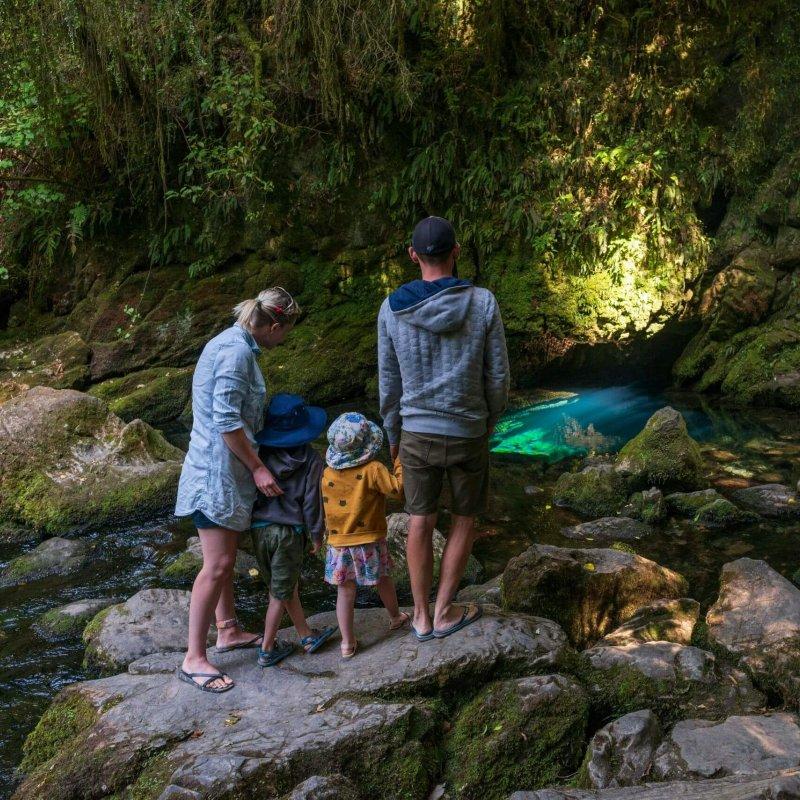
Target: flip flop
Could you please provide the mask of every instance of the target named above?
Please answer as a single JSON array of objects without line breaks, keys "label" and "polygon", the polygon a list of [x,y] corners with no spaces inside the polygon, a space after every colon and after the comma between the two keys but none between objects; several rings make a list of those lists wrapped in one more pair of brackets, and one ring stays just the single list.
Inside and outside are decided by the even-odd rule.
[{"label": "flip flop", "polygon": [[249,649],[254,648],[260,645],[263,639],[263,635],[258,635],[245,642],[223,647],[216,646],[214,650],[218,653],[224,653],[242,649]]},{"label": "flip flop", "polygon": [[353,658],[358,648],[358,640],[355,640],[353,645],[346,653],[343,649],[341,654],[342,660],[348,660]]},{"label": "flip flop", "polygon": [[[469,604],[464,607],[462,617],[458,622],[444,630],[438,630],[434,628],[432,634],[434,638],[439,639],[444,638],[460,630],[481,618],[483,612],[481,607],[473,604]],[[471,608],[477,609],[474,616],[468,616]]]},{"label": "flip flop", "polygon": [[427,633],[420,633],[415,627],[412,622],[410,625],[412,635],[416,638],[417,641],[422,642],[431,641],[434,637],[434,631],[432,630]]},{"label": "flip flop", "polygon": [[411,621],[411,617],[407,612],[401,611],[400,616],[402,618],[401,621],[392,623],[390,621],[389,627],[389,631],[397,630],[403,627]]},{"label": "flip flop", "polygon": [[[179,679],[190,684],[199,690],[210,693],[223,693],[231,689],[236,685],[232,682],[221,687],[213,688],[208,685],[216,680],[230,678],[227,674],[219,672],[217,673],[188,673],[180,667],[176,674]],[[197,677],[206,678],[204,682],[198,683],[193,679]]]},{"label": "flip flop", "polygon": [[262,668],[273,666],[289,656],[294,650],[294,645],[290,642],[276,639],[270,651],[259,650],[257,661],[258,666]]},{"label": "flip flop", "polygon": [[320,631],[312,629],[312,634],[299,640],[301,645],[307,654],[313,653],[317,650],[339,629],[335,626],[329,626]]}]

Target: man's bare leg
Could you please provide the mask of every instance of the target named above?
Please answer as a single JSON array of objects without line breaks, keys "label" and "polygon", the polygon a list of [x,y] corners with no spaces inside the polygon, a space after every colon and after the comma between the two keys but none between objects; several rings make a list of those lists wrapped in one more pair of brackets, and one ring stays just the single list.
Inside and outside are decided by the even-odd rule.
[{"label": "man's bare leg", "polygon": [[475,517],[453,515],[451,529],[443,553],[441,562],[439,586],[436,599],[433,623],[436,630],[443,630],[460,621],[463,613],[463,607],[453,605],[453,600],[463,576],[475,540]]},{"label": "man's bare leg", "polygon": [[430,633],[433,627],[429,607],[430,593],[433,580],[433,555],[432,536],[437,517],[436,513],[427,515],[410,515],[407,543],[407,561],[414,604],[413,625],[416,631],[421,634]]}]

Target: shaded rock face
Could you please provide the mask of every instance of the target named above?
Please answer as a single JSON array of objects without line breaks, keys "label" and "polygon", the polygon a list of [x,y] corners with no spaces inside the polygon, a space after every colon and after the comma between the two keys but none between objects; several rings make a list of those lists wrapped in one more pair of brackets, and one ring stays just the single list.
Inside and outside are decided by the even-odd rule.
[{"label": "shaded rock face", "polygon": [[476,584],[465,587],[458,592],[457,599],[460,602],[469,602],[478,603],[484,606],[490,605],[498,608],[502,602],[502,574],[482,584]]},{"label": "shaded rock face", "polygon": [[579,647],[594,642],[632,616],[642,606],[656,599],[683,597],[687,587],[685,579],[678,574],[638,555],[610,549],[568,549],[545,545],[534,545],[520,555],[510,560],[503,575],[502,588],[503,607],[509,610],[532,613],[556,620],[563,626],[573,644]]},{"label": "shaded rock face", "polygon": [[12,560],[0,573],[0,587],[8,587],[27,583],[53,576],[67,577],[80,571],[88,565],[91,559],[91,548],[85,541],[54,537],[43,542],[31,551]]},{"label": "shaded rock face", "polygon": [[800,766],[800,727],[793,714],[778,713],[758,716],[733,716],[719,723],[702,720],[686,720],[678,722],[655,754],[653,776],[661,780],[681,778],[706,778],[760,773]]},{"label": "shaded rock face", "polygon": [[617,667],[630,667],[646,677],[658,680],[674,681],[679,679],[700,682],[712,682],[715,678],[715,660],[712,654],[698,648],[665,641],[648,641],[616,646],[595,646],[584,653],[595,669],[607,670]]},{"label": "shaded rock face", "polygon": [[449,766],[448,782],[458,799],[503,797],[518,786],[545,785],[574,770],[580,760],[588,716],[588,699],[584,690],[572,679],[559,675],[541,675],[493,684],[478,695],[461,711],[446,742]]},{"label": "shaded rock face", "polygon": [[[199,537],[188,538],[186,550],[180,554],[160,572],[163,577],[175,580],[193,581],[202,567],[203,561],[202,549]],[[258,574],[258,563],[254,556],[242,550],[237,550],[234,573],[237,577],[247,579],[256,578]]]},{"label": "shaded rock face", "polygon": [[306,780],[281,800],[359,800],[358,793],[354,784],[342,775],[329,775],[327,776],[313,776]]},{"label": "shaded rock face", "polygon": [[630,618],[620,626],[603,637],[599,644],[616,646],[655,641],[671,642],[686,645],[690,643],[695,625],[699,617],[700,605],[696,600],[689,598],[681,598],[676,600],[660,600],[642,607]]},{"label": "shaded rock face", "polygon": [[80,634],[90,620],[103,610],[116,602],[110,598],[97,598],[76,601],[50,610],[41,615],[35,624],[35,628],[40,635],[57,637]]},{"label": "shaded rock face", "polygon": [[775,519],[800,519],[800,503],[796,492],[783,484],[765,484],[737,490],[733,494],[734,500],[745,508],[762,516]]},{"label": "shaded rock face", "polygon": [[588,541],[599,541],[603,542],[618,541],[635,541],[646,537],[652,533],[652,528],[645,524],[629,517],[622,516],[620,517],[606,517],[572,526],[567,527],[562,530],[562,535],[567,538]]},{"label": "shaded rock face", "polygon": [[77,332],[66,331],[0,351],[0,403],[20,394],[35,386],[46,386],[59,389],[72,388],[81,389],[89,382],[89,370],[90,348]]},{"label": "shaded rock face", "polygon": [[652,758],[663,737],[661,726],[655,714],[648,709],[627,714],[601,728],[591,740],[586,754],[581,784],[597,789],[638,785],[648,776],[652,767]]},{"label": "shaded rock face", "polygon": [[37,387],[0,405],[0,515],[25,526],[50,531],[64,530],[89,523],[96,525],[154,513],[172,504],[184,453],[171,445],[156,431],[138,420],[126,425],[109,411],[102,401],[76,391]]},{"label": "shaded rock face", "polygon": [[611,464],[588,465],[577,473],[565,473],[560,476],[554,488],[553,500],[556,505],[567,507],[584,516],[604,516],[616,514],[627,498],[627,489],[625,481],[618,473]]},{"label": "shaded rock face", "polygon": [[742,558],[723,566],[719,599],[709,610],[706,618],[710,640],[741,659],[741,663],[766,690],[782,695],[786,703],[796,703],[800,697],[800,590],[761,560]]},{"label": "shaded rock face", "polygon": [[[508,670],[548,673],[566,650],[566,637],[556,624],[542,619],[488,614],[456,636],[422,644],[404,632],[387,633],[387,616],[383,609],[356,610],[355,625],[362,646],[356,659],[343,662],[335,642],[311,656],[298,652],[273,669],[259,670],[251,650],[212,655],[213,660],[236,681],[236,689],[221,695],[205,694],[177,681],[173,673],[183,654],[150,656],[132,665],[129,673],[70,686],[54,706],[76,697],[96,713],[65,738],[52,737],[46,750],[28,749],[28,775],[16,792],[16,800],[72,800],[126,792],[148,777],[152,794],[165,800],[227,796],[283,796],[311,775],[340,773],[358,785],[362,796],[393,798],[426,797],[440,768],[440,753],[430,740],[440,721],[437,704],[417,698],[458,689],[475,688]],[[157,777],[147,771],[146,755],[159,754]],[[317,627],[332,623],[333,613],[312,616],[310,623]],[[280,636],[297,641],[293,631],[282,631]]]}]

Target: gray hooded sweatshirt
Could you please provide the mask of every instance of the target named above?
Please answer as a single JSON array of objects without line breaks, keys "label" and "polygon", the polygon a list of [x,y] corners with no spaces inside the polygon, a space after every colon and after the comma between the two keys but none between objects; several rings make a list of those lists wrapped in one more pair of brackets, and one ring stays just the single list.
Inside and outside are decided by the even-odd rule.
[{"label": "gray hooded sweatshirt", "polygon": [[378,345],[380,410],[390,445],[398,443],[401,430],[469,438],[482,436],[495,423],[507,404],[510,379],[507,351],[500,311],[494,295],[488,290],[454,278],[445,278],[433,282],[414,281],[401,287],[382,303],[378,319]]}]

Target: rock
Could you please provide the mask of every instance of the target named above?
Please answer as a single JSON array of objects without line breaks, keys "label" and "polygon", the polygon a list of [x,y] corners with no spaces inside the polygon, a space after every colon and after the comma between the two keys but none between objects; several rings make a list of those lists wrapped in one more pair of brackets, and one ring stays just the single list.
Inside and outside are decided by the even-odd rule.
[{"label": "rock", "polygon": [[691,778],[692,779],[754,774],[800,766],[800,727],[794,714],[774,713],[757,716],[733,716],[721,722],[694,719],[679,721],[655,754],[653,777],[660,780]]},{"label": "rock", "polygon": [[663,641],[686,645],[690,643],[695,625],[699,617],[700,605],[696,600],[689,598],[682,598],[674,600],[659,600],[637,610],[635,614],[620,626],[605,636],[598,644],[605,645],[626,645],[638,642]]},{"label": "rock", "polygon": [[665,641],[647,641],[618,646],[596,646],[584,652],[595,669],[607,670],[617,666],[630,667],[648,678],[671,681],[679,679],[690,681],[709,682],[713,676],[714,658],[712,654],[698,648]]},{"label": "rock", "polygon": [[460,712],[446,741],[448,760],[447,783],[459,798],[501,797],[521,785],[533,786],[550,784],[576,769],[581,758],[588,715],[588,699],[585,691],[572,679],[559,675],[542,675],[506,681],[491,685],[481,692]]},{"label": "rock", "polygon": [[662,492],[656,486],[648,490],[634,493],[619,513],[624,516],[639,520],[647,524],[656,524],[664,520],[666,516],[666,506]]},{"label": "rock", "polygon": [[791,769],[782,771],[751,776],[735,776],[702,781],[677,781],[622,788],[611,788],[597,791],[566,788],[548,789],[537,791],[519,791],[509,796],[509,800],[798,800],[800,796],[800,769]]},{"label": "rock", "polygon": [[576,473],[563,473],[559,478],[554,488],[553,501],[557,506],[567,507],[584,516],[593,517],[612,515],[616,514],[625,502],[628,493],[625,481],[614,469],[613,465],[607,464],[589,465]]},{"label": "rock", "polygon": [[491,605],[497,607],[501,606],[502,582],[502,574],[501,574],[482,584],[476,584],[465,587],[458,592],[456,599],[460,602],[468,602],[477,603],[483,606]]},{"label": "rock", "polygon": [[[220,695],[205,694],[177,681],[173,672],[183,655],[148,657],[152,671],[145,674],[124,674],[74,685],[59,696],[28,739],[25,764],[27,776],[17,790],[15,800],[78,800],[126,793],[126,788],[147,785],[149,796],[169,800],[231,796],[281,796],[309,776],[340,773],[359,787],[359,796],[393,799],[426,797],[441,769],[435,739],[440,728],[440,704],[420,698],[441,692],[475,691],[500,673],[547,671],[567,650],[565,633],[547,619],[487,614],[457,635],[421,644],[406,633],[389,633],[384,609],[357,609],[354,623],[362,646],[354,661],[342,661],[336,641],[311,656],[298,652],[273,669],[260,670],[251,650],[212,655],[212,660],[234,678],[236,689]],[[66,702],[86,713],[70,715],[70,725],[55,725]],[[333,612],[312,617],[308,622],[319,628],[335,619]],[[158,770],[148,770],[147,754],[158,755]],[[297,641],[293,631],[282,631],[280,636]]]},{"label": "rock", "polygon": [[0,403],[20,394],[35,386],[46,386],[54,388],[82,388],[88,383],[90,350],[79,334],[72,330],[43,337],[33,342],[18,345],[0,352]]},{"label": "rock", "polygon": [[341,774],[321,776],[312,776],[299,785],[291,792],[284,796],[283,800],[359,800],[358,792],[355,785]]},{"label": "rock", "polygon": [[123,669],[137,659],[155,653],[185,650],[187,645],[190,592],[166,589],[143,589],[123,603],[111,606],[97,614],[84,631],[83,638],[87,645],[85,659],[86,663],[110,671]]},{"label": "rock", "polygon": [[652,415],[641,432],[623,447],[617,457],[615,468],[628,475],[631,485],[690,490],[702,488],[705,482],[701,452],[697,442],[689,436],[684,419],[679,412],[668,406]]},{"label": "rock", "polygon": [[714,489],[707,489],[697,491],[684,493],[680,492],[670,494],[665,497],[665,501],[668,512],[676,516],[687,518],[693,518],[701,508],[719,499],[725,499]]},{"label": "rock", "polygon": [[800,505],[797,498],[797,493],[782,484],[765,484],[737,490],[733,494],[733,499],[739,504],[749,510],[764,517],[776,519],[800,519]]},{"label": "rock", "polygon": [[151,514],[172,504],[184,453],[168,443],[159,433],[140,421],[125,424],[98,399],[76,391],[37,387],[0,405],[0,515],[33,528],[49,531],[59,531],[89,524],[96,526]]},{"label": "rock", "polygon": [[[188,538],[186,549],[161,571],[162,577],[174,580],[193,581],[202,567],[203,560],[200,540],[197,536]],[[234,574],[238,577],[246,579],[258,577],[258,563],[255,557],[241,550],[237,550],[236,561],[234,567]],[[255,575],[250,571],[255,569]]]},{"label": "rock", "polygon": [[108,403],[110,411],[126,421],[141,419],[152,426],[159,427],[180,417],[190,398],[194,366],[180,368],[166,367],[158,367],[131,373],[119,378],[112,378],[91,387],[89,394],[100,398]]},{"label": "rock", "polygon": [[[394,565],[392,576],[398,588],[405,590],[410,587],[410,582],[406,557],[406,545],[410,516],[404,512],[397,512],[387,516],[387,540]],[[434,528],[433,539],[434,562],[433,566],[434,584],[438,579],[442,554],[447,540],[438,530]],[[475,583],[479,578],[482,572],[482,568],[476,558],[471,554],[464,575],[464,580],[468,583]]]},{"label": "rock", "polygon": [[795,227],[784,225],[778,228],[775,240],[775,245],[772,258],[772,264],[780,270],[795,270],[800,264],[800,230]]},{"label": "rock", "polygon": [[653,756],[663,737],[663,731],[656,715],[650,710],[640,710],[623,716],[600,729],[590,741],[581,775],[579,785],[597,789],[612,787],[634,786],[642,782],[648,775],[651,769]]},{"label": "rock", "polygon": [[719,498],[701,507],[694,516],[693,521],[708,528],[717,529],[729,529],[746,525],[759,523],[760,517],[751,511],[743,511],[726,499]]},{"label": "rock", "polygon": [[53,537],[43,542],[32,550],[10,561],[0,574],[0,587],[15,586],[54,576],[63,577],[69,576],[81,571],[90,562],[91,548],[86,541]]},{"label": "rock", "polygon": [[502,590],[503,605],[506,609],[536,614],[559,621],[574,645],[580,647],[595,641],[632,616],[642,606],[655,599],[683,597],[688,586],[683,576],[638,555],[610,549],[570,549],[544,545],[534,545],[525,552],[510,560],[503,575]]},{"label": "rock", "polygon": [[562,535],[567,538],[588,541],[594,541],[599,540],[604,542],[617,540],[622,541],[635,541],[650,535],[653,531],[648,525],[626,516],[606,517],[572,526],[562,528]]},{"label": "rock", "polygon": [[796,705],[800,697],[800,589],[767,565],[765,561],[741,558],[723,566],[720,593],[716,603],[709,609],[706,619],[710,640],[738,658],[757,683],[781,695],[787,703]]},{"label": "rock", "polygon": [[97,598],[76,601],[50,610],[40,616],[34,626],[38,633],[45,636],[67,636],[80,634],[89,622],[93,618],[101,611],[116,602],[113,598]]}]

